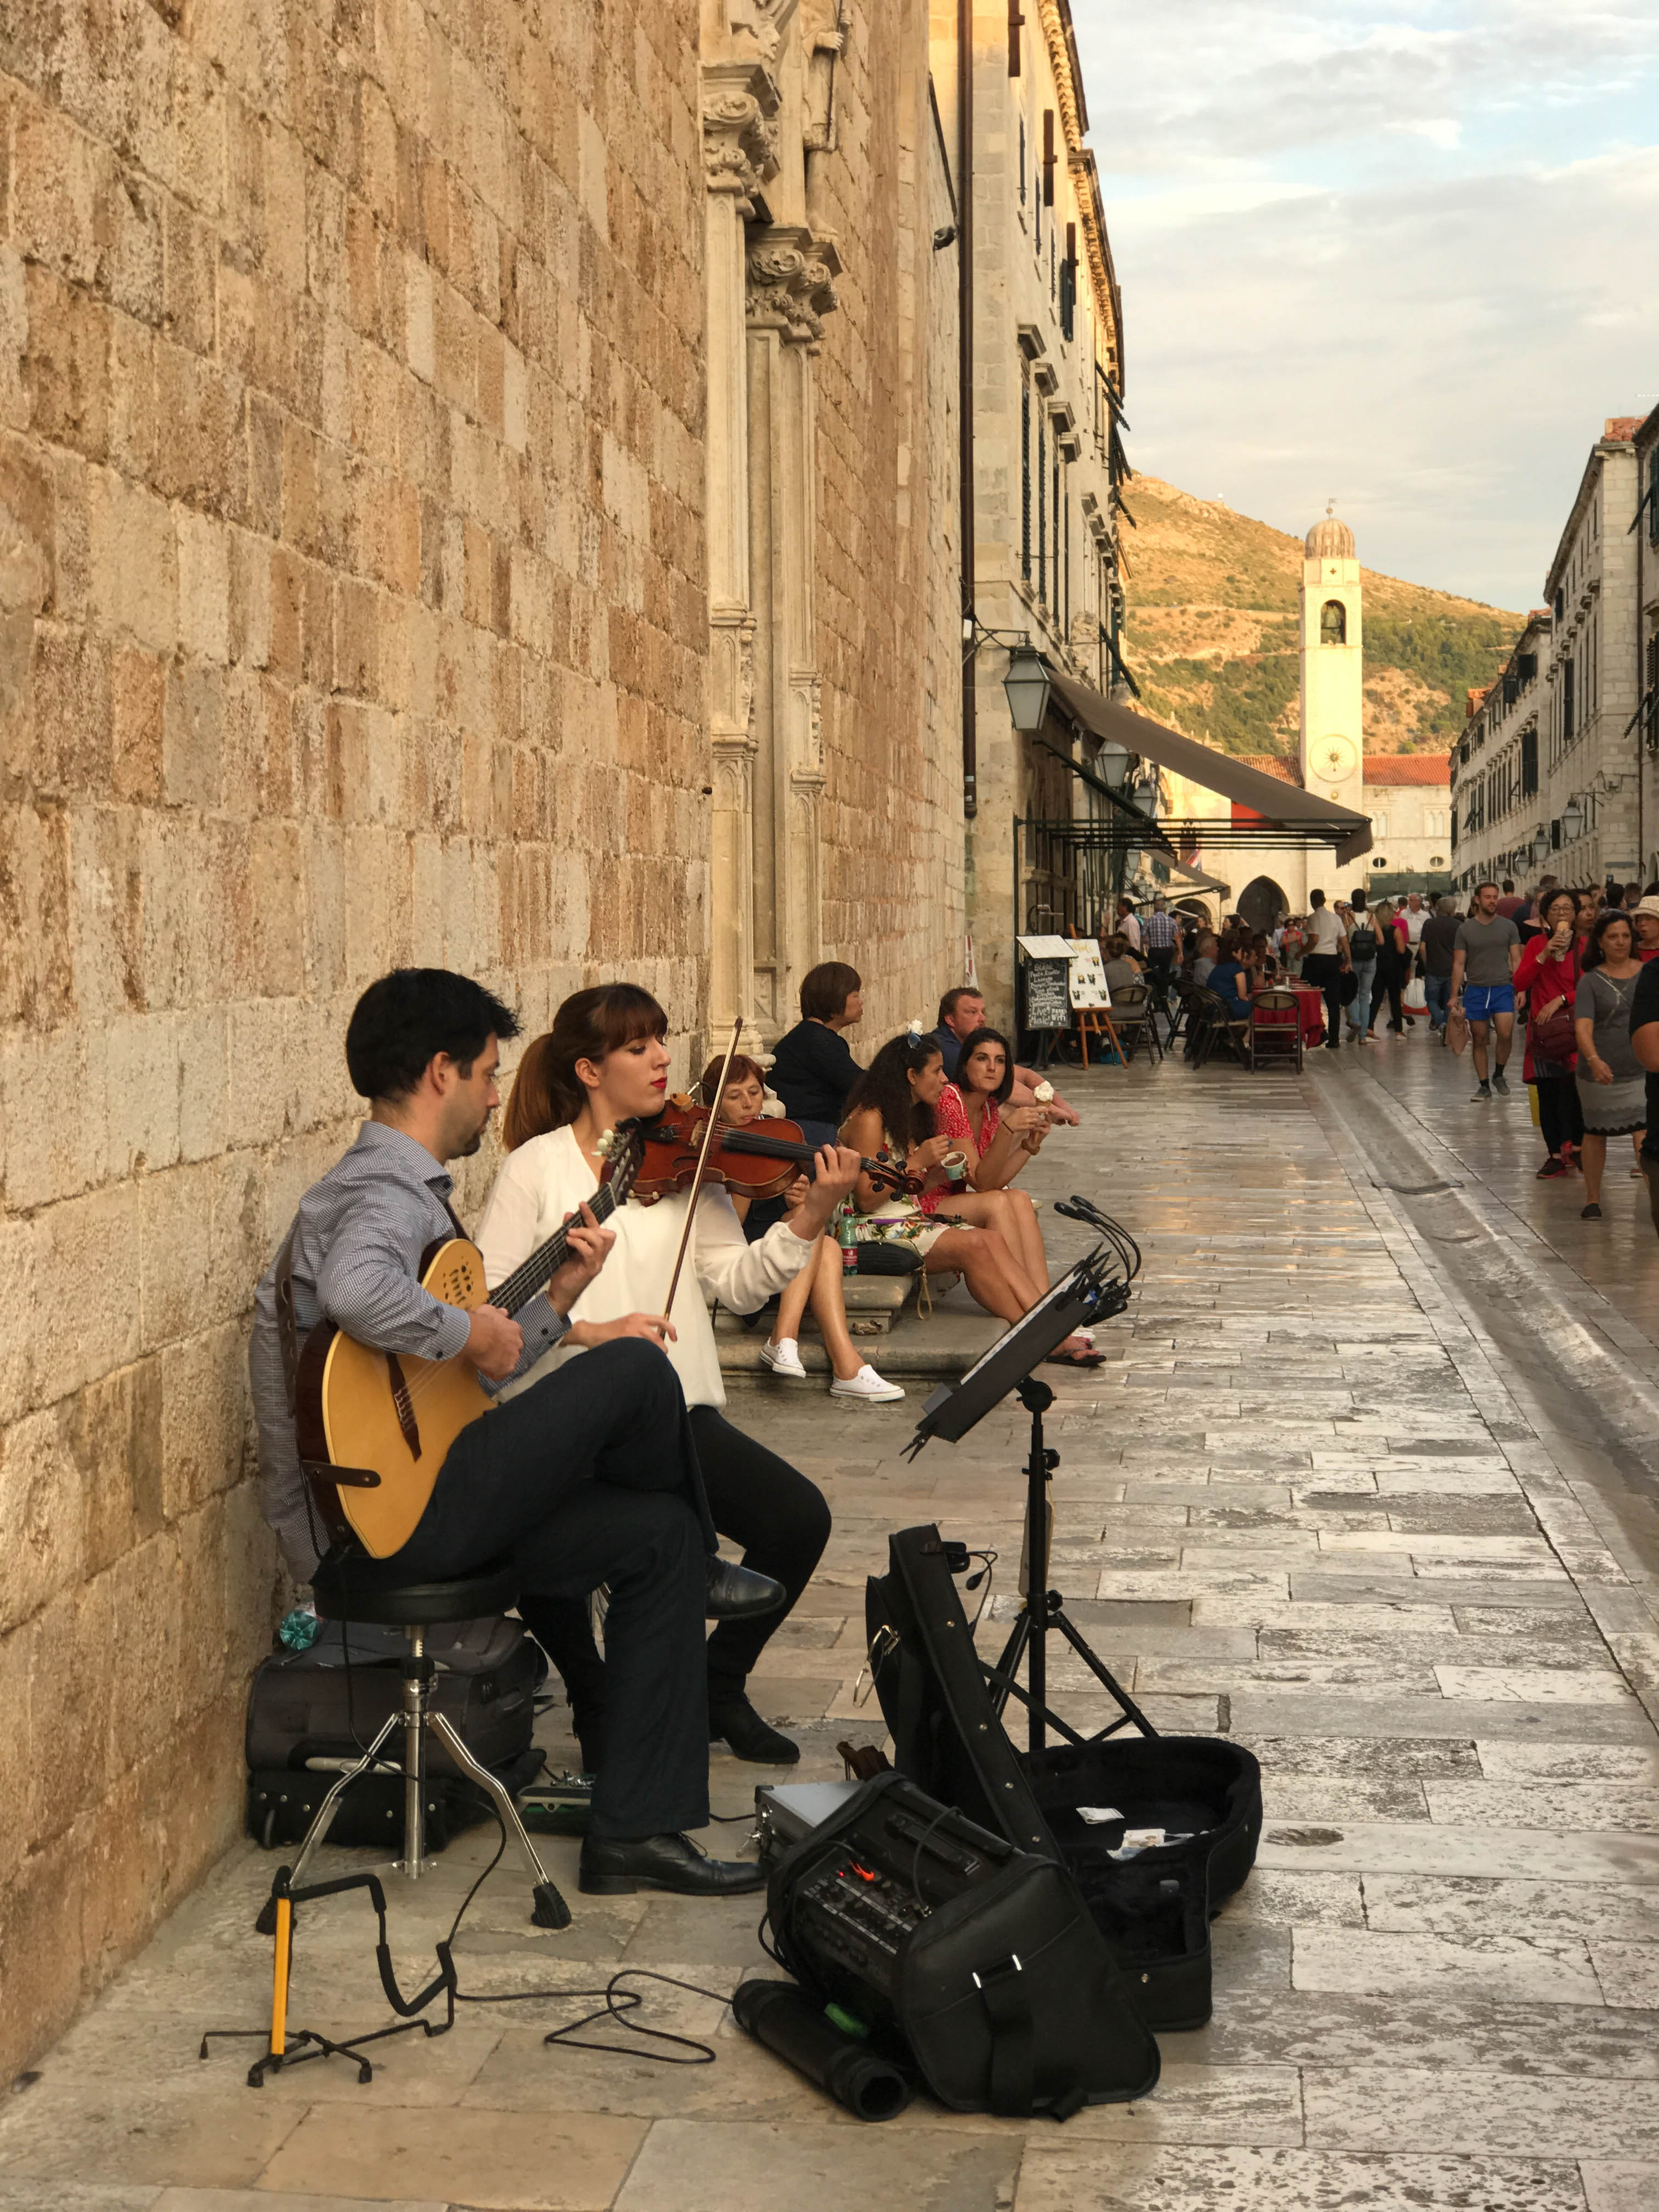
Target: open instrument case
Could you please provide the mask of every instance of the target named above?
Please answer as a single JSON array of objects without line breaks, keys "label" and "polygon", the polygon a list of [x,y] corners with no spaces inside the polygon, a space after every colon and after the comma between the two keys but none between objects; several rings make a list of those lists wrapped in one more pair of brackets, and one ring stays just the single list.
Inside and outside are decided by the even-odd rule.
[{"label": "open instrument case", "polygon": [[[1260,1768],[1252,1753],[1220,1737],[1123,1733],[1058,1743],[1034,1756],[1015,1750],[994,1706],[965,1608],[936,1526],[892,1534],[888,1574],[868,1580],[866,1620],[874,1685],[902,1771],[927,1793],[1026,1851],[1052,1856],[1069,1869],[1150,2027],[1180,2030],[1200,2026],[1212,2013],[1210,1921],[1250,1874],[1262,1825]],[[1126,1831],[1161,1828],[1170,1839],[1121,1857]]]}]

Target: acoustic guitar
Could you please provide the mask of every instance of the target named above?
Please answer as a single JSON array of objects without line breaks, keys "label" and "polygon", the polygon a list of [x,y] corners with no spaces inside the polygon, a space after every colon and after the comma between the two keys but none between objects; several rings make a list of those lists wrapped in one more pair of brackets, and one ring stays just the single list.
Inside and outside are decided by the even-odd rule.
[{"label": "acoustic guitar", "polygon": [[[332,1542],[355,1540],[374,1558],[389,1557],[409,1540],[423,1513],[449,1449],[462,1429],[495,1407],[470,1362],[460,1357],[439,1361],[373,1351],[325,1321],[308,1332],[296,1376],[296,1431],[301,1464],[319,1516]],[[567,1222],[491,1293],[487,1291],[482,1256],[475,1244],[460,1235],[437,1240],[422,1254],[421,1286],[445,1304],[467,1311],[488,1301],[512,1316],[540,1295],[569,1256]],[[635,1123],[607,1133],[600,1185],[589,1206],[601,1225],[627,1200],[644,1152]]]}]

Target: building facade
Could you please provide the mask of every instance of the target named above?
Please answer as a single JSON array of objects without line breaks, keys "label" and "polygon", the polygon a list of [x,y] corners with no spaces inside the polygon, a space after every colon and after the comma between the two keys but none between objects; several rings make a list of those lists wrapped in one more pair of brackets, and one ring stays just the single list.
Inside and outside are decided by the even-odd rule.
[{"label": "building facade", "polygon": [[1659,410],[1656,407],[1638,427],[1633,438],[1638,496],[1635,537],[1637,560],[1637,625],[1633,654],[1639,698],[1636,727],[1641,738],[1641,782],[1638,787],[1638,827],[1644,885],[1659,879]]},{"label": "building facade", "polygon": [[[345,1018],[365,983],[395,963],[442,963],[480,975],[537,1028],[572,988],[624,975],[664,1000],[681,1077],[719,1012],[776,1021],[800,966],[817,951],[860,965],[878,1036],[953,977],[962,901],[954,287],[931,246],[953,191],[930,106],[925,0],[611,0],[604,9],[483,0],[453,21],[412,0],[254,9],[9,11],[0,127],[0,1652],[9,1764],[0,1802],[0,2078],[9,2079],[238,1831],[246,1684],[286,1597],[249,1480],[246,1333],[252,1289],[304,1188],[349,1142],[360,1112],[342,1062]],[[457,1203],[475,1215],[493,1163],[470,1163]]]},{"label": "building facade", "polygon": [[1127,469],[1119,429],[1124,373],[1121,302],[1114,273],[1067,0],[1036,0],[1022,13],[1000,0],[935,0],[933,68],[946,141],[971,179],[959,250],[969,341],[963,366],[972,407],[971,557],[964,570],[961,603],[969,691],[964,705],[963,784],[970,816],[969,913],[980,980],[994,1019],[1012,1018],[1016,931],[1052,932],[1069,919],[1092,928],[1073,859],[1045,853],[1042,831],[1023,830],[1017,855],[1014,823],[1066,823],[1089,808],[1091,794],[1048,744],[1092,768],[1100,750],[1056,722],[1037,740],[1014,731],[1003,688],[1012,643],[1028,638],[1057,670],[1108,693],[1113,687],[1121,598],[1116,543],[1119,483]]},{"label": "building facade", "polygon": [[1493,687],[1471,696],[1468,726],[1450,758],[1457,882],[1466,890],[1485,878],[1522,880],[1547,871],[1569,884],[1589,884],[1650,875],[1655,861],[1651,762],[1638,725],[1644,648],[1638,600],[1638,563],[1643,556],[1637,511],[1641,497],[1635,441],[1638,420],[1612,417],[1593,447],[1546,578],[1547,608],[1534,611]]}]

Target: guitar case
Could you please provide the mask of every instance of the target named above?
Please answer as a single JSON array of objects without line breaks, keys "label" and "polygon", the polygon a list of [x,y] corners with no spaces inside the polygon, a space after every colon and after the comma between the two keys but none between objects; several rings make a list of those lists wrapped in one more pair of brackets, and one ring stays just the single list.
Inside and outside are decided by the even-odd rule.
[{"label": "guitar case", "polygon": [[[874,1686],[896,1747],[896,1765],[929,1795],[1005,1838],[1021,1850],[1056,1859],[1068,1869],[1125,1975],[1143,2015],[1156,2030],[1202,2026],[1212,2010],[1209,1922],[1247,1878],[1255,1861],[1262,1819],[1260,1765],[1249,1750],[1218,1737],[1121,1735],[1078,1746],[1058,1744],[1034,1760],[1017,1751],[993,1706],[969,1624],[936,1526],[900,1531],[890,1538],[889,1572],[866,1583],[866,1626]],[[1160,1827],[1174,1840],[1119,1858],[1126,1829]]]},{"label": "guitar case", "polygon": [[[353,1761],[403,1699],[399,1663],[407,1649],[401,1630],[330,1621],[305,1650],[277,1650],[259,1663],[251,1686],[246,1730],[248,1832],[270,1844],[299,1840],[343,1762]],[[535,1700],[548,1670],[540,1649],[517,1619],[495,1617],[439,1625],[427,1630],[427,1649],[438,1665],[429,1709],[445,1713],[473,1754],[518,1791],[539,1771],[543,1755],[532,1747]],[[333,1844],[368,1844],[401,1837],[403,1813],[400,1733],[386,1747],[399,1771],[367,1772],[343,1794],[330,1831]],[[461,1777],[438,1737],[428,1735],[428,1846],[441,1850],[450,1834],[489,1811],[481,1790]]]}]

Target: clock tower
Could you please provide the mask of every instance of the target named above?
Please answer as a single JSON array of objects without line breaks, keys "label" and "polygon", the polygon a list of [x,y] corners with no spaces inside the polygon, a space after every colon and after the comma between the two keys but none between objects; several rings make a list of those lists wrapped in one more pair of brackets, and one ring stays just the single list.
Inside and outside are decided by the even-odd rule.
[{"label": "clock tower", "polygon": [[1299,765],[1304,789],[1363,813],[1363,642],[1360,570],[1352,530],[1329,512],[1306,534],[1302,595],[1301,712]]}]

